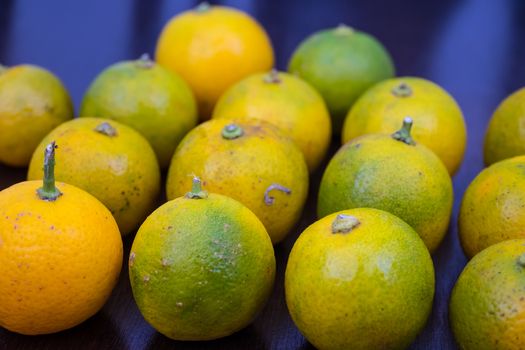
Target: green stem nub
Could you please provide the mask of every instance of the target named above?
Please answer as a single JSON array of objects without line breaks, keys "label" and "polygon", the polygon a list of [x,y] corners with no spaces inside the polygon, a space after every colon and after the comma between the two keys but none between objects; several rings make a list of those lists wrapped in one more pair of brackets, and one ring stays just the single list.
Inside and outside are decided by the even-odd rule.
[{"label": "green stem nub", "polygon": [[154,66],[154,62],[150,57],[148,53],[143,53],[140,57],[140,58],[135,61],[137,66],[140,68],[147,69],[149,69]]},{"label": "green stem nub", "polygon": [[104,122],[95,127],[94,131],[105,135],[111,137],[117,136],[117,131],[112,125],[107,122]]},{"label": "green stem nub", "polygon": [[350,215],[342,214],[338,214],[335,219],[332,223],[332,232],[333,234],[342,233],[348,233],[358,226],[360,225],[360,221],[355,217]]},{"label": "green stem nub", "polygon": [[519,265],[524,268],[525,268],[525,253],[521,254],[518,258],[518,262],[517,260],[518,265]]},{"label": "green stem nub", "polygon": [[62,194],[55,185],[54,166],[55,168],[55,150],[57,147],[54,141],[46,146],[44,154],[44,169],[43,187],[37,189],[37,193],[40,199],[49,201],[53,201],[57,199]]},{"label": "green stem nub", "polygon": [[236,139],[237,138],[243,135],[244,131],[243,130],[239,125],[232,123],[225,126],[222,131],[222,137],[228,140]]},{"label": "green stem nub", "polygon": [[405,82],[401,82],[401,83],[393,88],[392,89],[391,91],[394,96],[399,97],[408,97],[412,95],[412,90],[410,86],[406,83]]},{"label": "green stem nub", "polygon": [[186,198],[195,199],[204,199],[208,197],[208,193],[206,191],[202,190],[202,183],[199,177],[195,176],[194,175],[192,182],[192,190],[186,194]]},{"label": "green stem nub", "polygon": [[351,27],[343,23],[340,23],[336,28],[334,32],[335,34],[340,35],[349,35],[354,33],[354,29]]},{"label": "green stem nub", "polygon": [[195,9],[195,11],[200,12],[200,13],[208,11],[211,7],[211,6],[208,2],[204,1],[205,2],[201,2]]},{"label": "green stem nub", "polygon": [[409,117],[405,117],[403,121],[403,123],[401,129],[392,134],[392,138],[396,139],[396,140],[404,142],[406,144],[411,145],[415,145],[415,142],[412,137],[410,133],[413,124],[413,120]]},{"label": "green stem nub", "polygon": [[273,68],[269,73],[265,75],[263,79],[265,83],[273,84],[277,84],[281,83],[281,79],[279,77],[279,73],[277,69]]},{"label": "green stem nub", "polygon": [[276,190],[280,191],[288,195],[290,195],[292,191],[290,189],[278,184],[273,183],[265,191],[264,196],[264,200],[265,204],[269,206],[273,204],[275,200],[276,199],[272,196],[270,194],[271,191]]}]

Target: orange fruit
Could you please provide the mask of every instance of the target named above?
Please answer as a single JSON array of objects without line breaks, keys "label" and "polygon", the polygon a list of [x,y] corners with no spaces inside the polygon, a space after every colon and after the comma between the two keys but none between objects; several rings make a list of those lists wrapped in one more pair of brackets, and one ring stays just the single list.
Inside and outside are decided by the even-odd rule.
[{"label": "orange fruit", "polygon": [[53,140],[60,144],[60,151],[57,156],[58,163],[55,168],[55,172],[57,180],[76,186],[90,193],[103,203],[112,213],[123,235],[127,234],[138,227],[156,205],[161,184],[161,176],[155,153],[145,138],[132,128],[112,120],[96,118],[77,118],[60,125],[52,131],[45,137],[37,148],[31,160],[27,176],[29,181],[40,179],[44,176],[41,166],[46,145]]},{"label": "orange fruit", "polygon": [[331,115],[334,133],[340,133],[347,112],[360,95],[370,87],[379,81],[393,77],[395,69],[391,57],[385,48],[377,39],[370,35],[341,24],[336,28],[322,30],[311,35],[302,42],[294,52],[289,62],[289,72],[300,77],[312,85],[324,98]]},{"label": "orange fruit", "polygon": [[194,174],[202,179],[205,187],[211,192],[229,196],[239,201],[255,213],[265,226],[274,244],[281,241],[299,220],[308,193],[308,170],[302,154],[293,141],[281,133],[279,129],[269,123],[255,119],[233,120],[220,118],[208,121],[193,129],[182,141],[176,151],[169,169],[166,186],[168,200],[185,195],[188,176]]},{"label": "orange fruit", "polygon": [[266,71],[272,68],[274,60],[273,51],[270,41],[262,26],[246,13],[229,7],[219,6],[212,6],[204,3],[192,10],[184,12],[173,18],[166,24],[157,42],[156,55],[157,62],[172,71],[178,74],[188,82],[197,99],[201,118],[209,119],[214,106],[221,94],[232,84],[253,73]]},{"label": "orange fruit", "polygon": [[519,156],[495,163],[481,171],[471,183],[465,192],[462,201],[459,214],[459,236],[464,253],[471,258],[484,249],[501,241],[510,239],[525,238],[525,156]]},{"label": "orange fruit", "polygon": [[411,132],[415,141],[421,143],[435,153],[443,162],[452,176],[461,165],[466,145],[467,135],[466,128],[461,109],[451,95],[435,83],[421,78],[413,77],[401,77],[386,80],[375,85],[362,94],[349,111],[344,123],[342,134],[342,142],[345,143],[361,135],[373,133],[389,133],[396,128],[407,115],[414,121],[414,127]]},{"label": "orange fruit", "polygon": [[299,78],[289,74],[272,70],[271,72],[255,74],[237,83],[228,89],[220,98],[213,112],[213,118],[254,118],[267,121],[278,127],[294,140],[304,154],[310,172],[315,170],[326,154],[331,138],[331,127],[330,116],[322,97],[309,85]]},{"label": "orange fruit", "polygon": [[413,227],[423,240],[431,253],[435,251],[447,232],[453,205],[453,189],[451,179],[444,165],[432,151],[412,139],[410,132],[412,121],[406,118],[401,129],[391,135],[385,134],[369,134],[356,138],[342,146],[329,163],[323,175],[319,189],[318,204],[318,216],[322,217],[328,214],[347,209],[368,207],[384,210],[397,216]]},{"label": "orange fruit", "polygon": [[299,329],[312,344],[320,349],[406,349],[424,326],[431,311],[434,292],[434,272],[432,260],[422,241],[411,227],[396,216],[380,210],[365,208],[358,208],[335,213],[327,216],[309,226],[299,237],[293,247],[286,267],[285,282],[286,302],[293,320]]},{"label": "orange fruit", "polygon": [[525,134],[522,132],[525,127],[525,88],[521,88],[506,98],[498,107],[494,113],[489,123],[485,137],[484,148],[484,159],[486,165],[490,165],[501,160],[521,155],[525,155]]},{"label": "orange fruit", "polygon": [[20,167],[27,166],[35,149],[45,135],[59,124],[73,118],[73,106],[68,93],[60,80],[47,70],[33,65],[20,65],[14,67],[0,70],[0,162],[13,166]]},{"label": "orange fruit", "polygon": [[247,326],[263,306],[271,293],[275,274],[275,258],[270,238],[260,220],[247,208],[240,203],[228,197],[216,194],[209,194],[202,190],[199,179],[195,179],[192,191],[163,205],[148,217],[138,231],[132,246],[129,261],[130,279],[134,297],[144,318],[160,332],[170,338],[180,340],[208,340],[227,336]]},{"label": "orange fruit", "polygon": [[451,296],[449,309],[450,323],[459,347],[466,350],[487,350],[498,349],[513,350],[524,349],[525,345],[525,239],[517,239],[504,241],[489,247],[477,254],[467,265],[456,282]]},{"label": "orange fruit", "polygon": [[132,61],[125,61],[117,63],[109,67],[99,74],[89,87],[84,96],[79,115],[83,117],[93,117],[108,118],[133,127],[145,137],[154,149],[161,168],[167,168],[170,160],[176,147],[185,134],[195,126],[198,120],[196,103],[193,95],[189,87],[182,78],[151,61],[147,55],[143,55],[140,59]]},{"label": "orange fruit", "polygon": [[116,223],[108,209],[87,192],[65,183],[55,184],[53,173],[55,144],[51,143],[46,149],[44,186],[41,181],[29,181],[16,184],[0,192],[0,299],[0,326],[15,332],[32,335],[57,332],[77,325],[96,313],[105,303],[117,281],[121,269],[123,249],[121,237]]}]

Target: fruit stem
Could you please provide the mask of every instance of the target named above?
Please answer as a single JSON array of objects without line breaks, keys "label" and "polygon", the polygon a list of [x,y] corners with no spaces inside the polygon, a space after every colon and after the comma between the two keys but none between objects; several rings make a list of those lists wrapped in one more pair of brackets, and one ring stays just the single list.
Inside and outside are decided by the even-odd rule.
[{"label": "fruit stem", "polygon": [[205,2],[201,2],[195,9],[195,11],[200,12],[200,13],[205,12],[209,10],[211,6],[207,1],[203,1]]},{"label": "fruit stem", "polygon": [[57,147],[54,140],[46,146],[44,153],[44,168],[43,187],[37,189],[37,193],[40,199],[49,201],[53,201],[57,199],[62,194],[55,185],[54,166],[55,168],[55,150]]},{"label": "fruit stem", "polygon": [[269,73],[265,75],[263,79],[265,83],[274,84],[276,84],[281,83],[281,79],[279,77],[279,73],[277,69],[273,68]]},{"label": "fruit stem", "polygon": [[409,117],[405,117],[403,121],[403,123],[401,129],[392,134],[392,137],[397,140],[409,145],[415,145],[415,143],[411,136],[410,132],[413,124],[413,120]]},{"label": "fruit stem", "polygon": [[524,268],[525,268],[525,253],[521,254],[518,258],[518,265],[519,265]]},{"label": "fruit stem", "polygon": [[108,122],[104,122],[95,127],[94,131],[105,135],[111,137],[117,136],[117,132],[115,128],[110,124]]},{"label": "fruit stem", "polygon": [[208,197],[208,193],[206,191],[202,190],[202,184],[200,178],[196,176],[193,176],[192,185],[192,190],[186,194],[186,198],[193,199],[204,199]]},{"label": "fruit stem", "polygon": [[340,35],[349,35],[354,33],[354,29],[351,27],[343,23],[341,23],[336,27],[335,32],[335,34]]},{"label": "fruit stem", "polygon": [[222,131],[222,137],[228,140],[236,139],[237,138],[243,135],[244,132],[242,128],[238,125],[234,123],[232,123],[225,126]]},{"label": "fruit stem", "polygon": [[350,215],[342,214],[338,214],[332,223],[332,232],[333,234],[342,233],[348,233],[358,226],[360,225],[360,221],[355,217]]},{"label": "fruit stem", "polygon": [[135,61],[137,66],[140,68],[146,69],[150,69],[154,64],[154,62],[150,57],[148,53],[144,53]]},{"label": "fruit stem", "polygon": [[269,194],[272,190],[277,190],[283,192],[288,195],[292,194],[290,189],[278,184],[271,184],[265,191],[264,196],[264,200],[265,204],[269,206],[273,204],[275,200],[275,198]]},{"label": "fruit stem", "polygon": [[5,72],[8,68],[7,67],[0,64],[0,75]]},{"label": "fruit stem", "polygon": [[394,87],[391,91],[394,96],[399,97],[408,97],[412,95],[412,90],[410,86],[406,83],[405,82],[401,82],[401,83]]}]

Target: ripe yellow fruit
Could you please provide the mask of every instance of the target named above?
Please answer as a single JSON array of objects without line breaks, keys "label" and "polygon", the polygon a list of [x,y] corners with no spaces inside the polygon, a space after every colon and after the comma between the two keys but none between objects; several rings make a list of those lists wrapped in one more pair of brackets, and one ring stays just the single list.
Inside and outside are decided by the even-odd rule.
[{"label": "ripe yellow fruit", "polygon": [[414,122],[412,133],[414,140],[429,148],[442,160],[452,176],[460,168],[466,145],[466,127],[461,110],[453,98],[443,89],[435,83],[421,78],[411,77],[401,77],[383,81],[375,85],[364,93],[356,102],[347,114],[342,133],[342,142],[345,143],[361,135],[372,133],[389,133],[396,128],[406,116],[410,116]]},{"label": "ripe yellow fruit", "polygon": [[12,186],[0,192],[0,276],[0,326],[12,331],[30,335],[52,333],[70,328],[82,322],[97,312],[107,300],[118,278],[122,262],[122,240],[116,223],[111,214],[95,197],[71,185],[59,183],[55,186],[53,174],[54,158],[54,142],[46,150],[44,187],[41,181],[27,181]]},{"label": "ripe yellow fruit", "polygon": [[67,91],[59,80],[50,72],[42,68],[30,65],[21,65],[6,69],[0,69],[0,162],[12,166],[23,167],[28,165],[33,152],[44,136],[59,124],[73,118],[73,106]]},{"label": "ripe yellow fruit", "polygon": [[156,55],[157,62],[183,77],[190,85],[198,101],[200,115],[202,119],[209,119],[215,103],[223,92],[234,83],[251,74],[266,71],[272,68],[274,60],[273,51],[270,41],[262,26],[246,13],[229,7],[219,6],[211,6],[205,3],[194,9],[180,14],[169,21],[164,28],[157,42]]},{"label": "ripe yellow fruit", "polygon": [[254,118],[267,121],[278,127],[295,141],[303,153],[310,172],[316,169],[326,154],[331,140],[331,125],[330,116],[322,97],[309,85],[299,78],[289,74],[272,70],[271,72],[251,75],[229,88],[220,98],[213,112],[213,118]]},{"label": "ripe yellow fruit", "polygon": [[284,135],[274,126],[266,122],[254,119],[244,120],[213,119],[200,125],[189,133],[181,142],[174,155],[169,169],[166,188],[169,201],[186,193],[188,176],[195,175],[202,179],[205,188],[211,192],[226,195],[237,200],[254,212],[263,223],[274,243],[281,241],[298,221],[307,196],[308,188],[308,170],[302,154],[293,141]]},{"label": "ripe yellow fruit", "polygon": [[475,256],[467,265],[461,274],[452,292],[450,303],[450,323],[456,339],[461,349],[470,350],[490,350],[495,349],[518,350],[523,349],[525,344],[525,239],[516,239],[501,242],[487,248]]},{"label": "ripe yellow fruit", "polygon": [[434,269],[429,253],[415,231],[402,220],[384,211],[366,208],[358,208],[328,215],[310,226],[302,233],[295,243],[289,257],[285,278],[286,301],[292,318],[299,329],[312,344],[320,349],[405,349],[423,328],[431,311],[434,292]]},{"label": "ripe yellow fruit", "polygon": [[479,173],[466,190],[461,204],[459,216],[459,237],[464,251],[467,257],[471,258],[484,249],[499,242],[510,239],[525,238],[525,156],[519,156],[495,163]]},{"label": "ripe yellow fruit", "polygon": [[112,120],[96,118],[77,118],[61,125],[56,128],[45,137],[37,148],[31,160],[28,172],[28,180],[37,180],[43,177],[42,167],[44,151],[47,144],[54,140],[60,145],[60,151],[57,156],[58,163],[55,168],[55,172],[57,180],[76,186],[90,193],[103,203],[111,212],[116,220],[123,235],[127,234],[136,229],[154,208],[160,191],[161,182],[160,171],[154,151],[145,138],[132,128]]},{"label": "ripe yellow fruit", "polygon": [[489,123],[485,139],[484,148],[484,159],[487,166],[504,159],[525,154],[525,134],[523,130],[525,126],[525,88],[522,88],[509,96],[500,104],[494,113]]},{"label": "ripe yellow fruit", "polygon": [[228,197],[202,191],[199,179],[195,179],[192,191],[163,205],[148,217],[138,231],[132,246],[129,261],[130,279],[134,297],[144,318],[157,330],[168,337],[179,340],[208,340],[227,336],[247,326],[263,306],[271,293],[275,275],[275,259],[271,241],[262,223],[251,211],[240,203]]}]

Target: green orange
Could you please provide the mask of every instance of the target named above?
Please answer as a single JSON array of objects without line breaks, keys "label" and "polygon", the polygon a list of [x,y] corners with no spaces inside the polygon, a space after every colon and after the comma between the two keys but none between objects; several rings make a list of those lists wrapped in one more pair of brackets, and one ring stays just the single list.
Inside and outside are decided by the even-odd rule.
[{"label": "green orange", "polygon": [[362,93],[376,83],[394,76],[394,66],[390,55],[381,43],[374,37],[364,32],[358,31],[345,25],[341,25],[336,28],[326,29],[315,33],[305,39],[294,52],[289,62],[289,72],[298,76],[305,80],[318,90],[325,100],[332,117],[332,123],[335,132],[339,133],[348,110]]},{"label": "green orange", "polygon": [[384,211],[367,208],[359,208],[331,214],[312,224],[297,239],[290,254],[286,270],[285,281],[286,302],[293,320],[299,329],[314,346],[321,349],[406,349],[423,328],[432,308],[434,292],[434,272],[432,260],[424,244],[415,231],[402,220]]},{"label": "green orange", "polygon": [[385,210],[399,217],[412,226],[421,237],[431,252],[435,251],[447,232],[453,201],[453,191],[451,179],[444,165],[434,153],[424,146],[414,141],[410,135],[411,121],[408,117],[399,131],[391,135],[385,134],[372,134],[361,136],[343,145],[327,166],[320,185],[318,201],[318,216],[322,217],[331,213],[350,208],[370,207]]},{"label": "green orange", "polygon": [[73,107],[69,95],[64,86],[57,77],[45,69],[31,65],[21,65],[10,68],[0,67],[0,162],[13,166],[20,167],[27,166],[35,149],[45,135],[55,127],[73,117]]},{"label": "green orange", "polygon": [[174,73],[170,72],[154,62],[145,55],[138,60],[118,62],[101,72],[90,85],[84,96],[80,111],[80,117],[96,117],[112,119],[132,127],[141,133],[149,141],[155,152],[161,167],[166,169],[176,147],[185,134],[196,125],[198,119],[195,99],[189,87],[184,80]]},{"label": "green orange", "polygon": [[467,265],[456,282],[450,300],[450,323],[459,347],[466,350],[484,350],[499,349],[514,350],[523,349],[525,341],[525,239],[516,239],[502,242],[489,247],[477,254]]},{"label": "green orange", "polygon": [[271,241],[262,223],[252,212],[240,203],[228,197],[216,194],[209,194],[201,189],[200,180],[196,179],[192,191],[163,205],[150,215],[139,229],[132,246],[129,261],[129,272],[134,297],[143,316],[158,331],[170,338],[180,340],[208,340],[227,336],[247,326],[253,319],[269,297],[273,285],[275,273],[275,259]]}]

